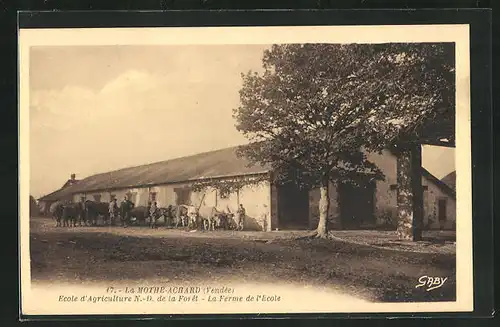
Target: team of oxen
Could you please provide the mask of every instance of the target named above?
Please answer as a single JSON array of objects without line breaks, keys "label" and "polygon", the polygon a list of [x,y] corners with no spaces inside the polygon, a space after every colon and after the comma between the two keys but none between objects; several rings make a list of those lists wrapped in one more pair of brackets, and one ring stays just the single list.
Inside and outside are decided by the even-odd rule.
[{"label": "team of oxen", "polygon": [[131,225],[148,225],[152,228],[157,228],[159,219],[163,218],[165,227],[186,227],[191,229],[212,230],[220,229],[223,230],[239,230],[241,225],[238,220],[238,215],[236,215],[228,208],[222,211],[214,207],[204,207],[200,208],[190,205],[170,205],[166,208],[160,207],[151,212],[150,207],[144,206],[136,206],[131,202],[122,202],[118,209],[116,214],[110,214],[109,209],[109,203],[86,200],[87,201],[74,203],[68,202],[57,202],[51,205],[50,211],[56,222],[56,227],[96,226],[100,225],[99,220],[104,225],[110,226],[119,224],[125,227]]}]

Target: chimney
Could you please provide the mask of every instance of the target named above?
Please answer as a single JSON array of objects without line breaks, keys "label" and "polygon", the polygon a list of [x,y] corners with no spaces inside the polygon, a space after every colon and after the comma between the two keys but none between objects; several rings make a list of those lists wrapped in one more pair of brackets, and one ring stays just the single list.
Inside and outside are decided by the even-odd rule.
[{"label": "chimney", "polygon": [[72,181],[74,181],[76,177],[76,176],[74,173],[70,175]]}]

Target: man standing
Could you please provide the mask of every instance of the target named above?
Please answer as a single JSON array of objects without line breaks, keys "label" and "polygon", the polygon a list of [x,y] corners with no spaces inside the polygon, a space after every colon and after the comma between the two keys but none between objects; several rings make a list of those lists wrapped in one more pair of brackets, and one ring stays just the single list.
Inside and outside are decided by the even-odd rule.
[{"label": "man standing", "polygon": [[149,207],[148,213],[150,221],[150,226],[152,227],[156,227],[156,216],[157,206],[157,202],[153,202]]},{"label": "man standing", "polygon": [[246,215],[246,211],[242,204],[241,203],[237,211],[238,223],[238,230],[242,231],[244,228],[244,223]]},{"label": "man standing", "polygon": [[87,226],[87,215],[85,201],[85,197],[81,197],[80,200],[79,204],[80,208],[79,224],[81,227],[83,222],[83,225]]},{"label": "man standing", "polygon": [[122,225],[123,227],[127,227],[127,222],[129,221],[130,211],[132,208],[134,204],[130,201],[128,200],[127,196],[125,196],[120,206],[121,215]]},{"label": "man standing", "polygon": [[110,221],[110,225],[114,225],[115,223],[116,214],[118,213],[118,209],[117,202],[116,198],[112,198],[114,199],[109,203],[108,213],[109,211]]},{"label": "man standing", "polygon": [[151,219],[153,219],[154,216],[156,212],[157,208],[157,204],[158,203],[154,202],[150,205],[149,210],[149,212],[148,212]]}]

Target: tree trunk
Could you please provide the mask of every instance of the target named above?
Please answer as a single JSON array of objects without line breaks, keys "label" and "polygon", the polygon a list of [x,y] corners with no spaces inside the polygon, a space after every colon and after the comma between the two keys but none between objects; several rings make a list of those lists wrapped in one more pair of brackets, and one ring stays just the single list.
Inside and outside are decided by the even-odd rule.
[{"label": "tree trunk", "polygon": [[405,147],[399,150],[397,161],[397,181],[398,185],[397,200],[398,211],[397,230],[397,234],[400,239],[417,241],[421,240],[422,232],[423,210],[423,190],[421,180],[421,146],[418,144]]},{"label": "tree trunk", "polygon": [[317,229],[317,237],[322,238],[328,238],[328,216],[330,203],[329,198],[329,181],[326,177],[322,182],[320,189],[319,212],[319,221]]},{"label": "tree trunk", "polygon": [[412,178],[413,200],[413,212],[414,216],[413,223],[413,241],[422,241],[423,220],[424,210],[422,178],[422,149],[420,143],[412,150]]}]

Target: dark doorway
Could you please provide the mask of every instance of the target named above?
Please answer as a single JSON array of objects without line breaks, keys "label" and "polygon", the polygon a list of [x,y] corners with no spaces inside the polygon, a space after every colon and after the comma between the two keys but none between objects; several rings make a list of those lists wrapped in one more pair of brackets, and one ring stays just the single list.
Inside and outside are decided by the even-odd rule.
[{"label": "dark doorway", "polygon": [[155,192],[150,192],[149,197],[149,201],[152,203],[157,201],[157,193]]},{"label": "dark doorway", "polygon": [[343,229],[353,229],[372,228],[376,227],[375,210],[375,182],[358,182],[358,185],[347,183],[341,183],[338,190],[341,221]]},{"label": "dark doorway", "polygon": [[186,187],[182,187],[184,188],[175,188],[174,191],[176,194],[176,205],[190,205],[191,203],[191,189]]},{"label": "dark doorway", "polygon": [[447,202],[445,198],[442,198],[438,200],[438,217],[440,222],[442,221],[446,221],[446,210]]},{"label": "dark doorway", "polygon": [[137,192],[127,192],[126,195],[127,199],[133,203],[136,204],[137,198]]},{"label": "dark doorway", "polygon": [[280,229],[307,229],[309,226],[309,194],[308,190],[299,188],[294,184],[291,183],[286,185],[278,187],[278,224]]}]

